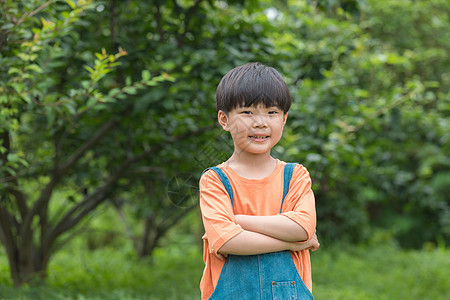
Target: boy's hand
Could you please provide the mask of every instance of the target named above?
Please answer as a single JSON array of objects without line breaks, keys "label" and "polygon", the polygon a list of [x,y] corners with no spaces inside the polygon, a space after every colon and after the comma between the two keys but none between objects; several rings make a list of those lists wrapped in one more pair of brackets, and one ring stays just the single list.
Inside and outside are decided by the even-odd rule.
[{"label": "boy's hand", "polygon": [[292,243],[291,251],[298,251],[302,250],[309,249],[312,251],[316,251],[320,246],[320,244],[317,238],[317,236],[315,233],[312,238],[309,240],[303,243]]},{"label": "boy's hand", "polygon": [[214,252],[214,254],[217,258],[221,260],[225,260],[228,256],[228,254],[223,254]]},{"label": "boy's hand", "polygon": [[312,251],[317,251],[320,246],[320,244],[317,237],[316,232],[313,236],[307,243],[309,242],[311,246],[307,249],[310,249]]}]

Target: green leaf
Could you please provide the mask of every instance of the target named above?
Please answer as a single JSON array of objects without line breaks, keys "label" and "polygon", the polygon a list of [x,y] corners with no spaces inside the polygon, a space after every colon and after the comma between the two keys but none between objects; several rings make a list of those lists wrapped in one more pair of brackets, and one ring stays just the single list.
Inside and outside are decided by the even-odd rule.
[{"label": "green leaf", "polygon": [[16,55],[24,61],[28,61],[31,60],[31,56],[30,55],[26,53],[21,52]]},{"label": "green leaf", "polygon": [[3,24],[0,28],[1,30],[5,30],[6,31],[14,27],[14,24],[12,23],[7,23]]},{"label": "green leaf", "polygon": [[99,105],[95,105],[94,110],[96,111],[100,111],[106,109],[107,109],[108,106],[104,104],[97,104]]},{"label": "green leaf", "polygon": [[74,1],[70,0],[65,0],[68,5],[73,9],[77,9],[75,8],[77,7]]},{"label": "green leaf", "polygon": [[29,94],[27,93],[22,93],[21,96],[24,101],[28,103],[31,103],[32,101],[32,100]]},{"label": "green leaf", "polygon": [[77,113],[76,108],[73,102],[66,102],[64,105],[64,106],[71,115],[75,115]]},{"label": "green leaf", "polygon": [[118,88],[115,88],[111,89],[108,93],[109,96],[113,97],[120,93],[121,90]]},{"label": "green leaf", "polygon": [[100,61],[104,59],[103,55],[100,53],[95,53],[95,57],[96,56],[99,61],[100,59]]},{"label": "green leaf", "polygon": [[15,74],[20,74],[21,72],[18,68],[14,67],[10,67],[12,68],[9,68],[8,73],[8,75]]},{"label": "green leaf", "polygon": [[93,106],[97,103],[97,99],[93,97],[89,98],[86,105],[89,107]]},{"label": "green leaf", "polygon": [[63,11],[61,14],[64,19],[66,19],[70,18],[70,12],[66,11]]},{"label": "green leaf", "polygon": [[150,71],[148,70],[143,70],[142,73],[142,80],[146,81],[149,80],[150,80],[151,76]]},{"label": "green leaf", "polygon": [[10,167],[6,166],[5,169],[7,172],[8,173],[13,176],[15,176],[17,173],[18,172],[14,169]]},{"label": "green leaf", "polygon": [[175,62],[171,61],[166,61],[168,62],[164,62],[161,67],[162,67],[163,71],[164,70],[170,71],[173,70],[176,66]]},{"label": "green leaf", "polygon": [[137,90],[136,88],[132,86],[127,86],[129,87],[125,87],[124,86],[123,91],[128,94],[133,95],[137,94]]},{"label": "green leaf", "polygon": [[39,65],[35,64],[29,64],[31,65],[27,65],[25,69],[28,70],[34,71],[38,73],[43,73],[43,71],[41,67]]},{"label": "green leaf", "polygon": [[88,89],[90,86],[90,81],[86,80],[83,80],[81,83],[81,84],[84,89]]},{"label": "green leaf", "polygon": [[11,83],[11,85],[15,91],[19,94],[21,94],[25,88],[25,84],[21,82],[16,82],[18,83]]},{"label": "green leaf", "polygon": [[128,98],[127,94],[123,93],[119,93],[121,94],[116,95],[116,98],[121,99],[127,99]]},{"label": "green leaf", "polygon": [[7,158],[7,160],[11,162],[15,162],[19,161],[19,157],[17,153],[8,153]]},{"label": "green leaf", "polygon": [[92,74],[93,73],[96,71],[91,67],[86,65],[86,66],[83,67],[88,71],[88,72]]}]

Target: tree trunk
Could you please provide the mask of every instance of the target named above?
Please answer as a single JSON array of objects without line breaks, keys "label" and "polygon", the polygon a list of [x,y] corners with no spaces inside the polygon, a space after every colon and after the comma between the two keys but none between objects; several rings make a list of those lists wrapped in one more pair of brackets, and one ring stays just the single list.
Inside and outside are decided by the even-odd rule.
[{"label": "tree trunk", "polygon": [[42,283],[46,279],[47,275],[48,260],[43,258],[39,251],[33,246],[28,249],[20,249],[16,248],[16,250],[13,256],[8,256],[10,268],[10,272],[11,276],[14,286],[18,287],[24,284],[37,285]]},{"label": "tree trunk", "polygon": [[141,241],[141,246],[138,253],[139,258],[150,257],[151,257],[153,251],[156,247],[158,242],[161,237],[161,235],[154,221],[154,218],[150,217],[145,219],[144,228],[144,230]]}]

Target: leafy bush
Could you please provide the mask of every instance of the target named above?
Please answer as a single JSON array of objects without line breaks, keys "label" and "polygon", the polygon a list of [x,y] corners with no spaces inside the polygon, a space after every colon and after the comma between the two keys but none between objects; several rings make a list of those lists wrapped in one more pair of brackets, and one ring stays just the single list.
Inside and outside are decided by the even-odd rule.
[{"label": "leafy bush", "polygon": [[392,246],[378,246],[372,247],[351,247],[344,249],[336,247],[312,254],[313,282],[313,289],[316,299],[425,299],[448,299],[450,292],[448,288],[449,269],[450,261],[449,251],[444,249],[413,251],[399,250]]},{"label": "leafy bush", "polygon": [[444,187],[450,185],[450,177],[446,175],[450,166],[449,79],[448,38],[448,5],[443,1],[344,1],[354,3],[350,10],[340,1],[319,1],[330,4],[326,13],[297,1],[279,22],[279,27],[286,29],[274,34],[277,51],[287,57],[280,63],[284,74],[288,77],[294,101],[288,119],[286,137],[277,148],[282,159],[302,162],[310,171],[317,200],[318,231],[322,239],[360,242],[369,239],[374,228],[389,228],[402,246],[420,248],[424,242],[435,241],[440,235],[450,244],[448,192]]}]

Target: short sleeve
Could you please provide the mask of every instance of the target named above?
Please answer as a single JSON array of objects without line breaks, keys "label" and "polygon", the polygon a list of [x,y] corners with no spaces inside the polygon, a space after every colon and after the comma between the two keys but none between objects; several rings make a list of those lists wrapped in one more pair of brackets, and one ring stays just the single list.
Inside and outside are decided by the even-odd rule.
[{"label": "short sleeve", "polygon": [[205,235],[208,242],[210,252],[217,252],[223,245],[226,242],[238,234],[243,231],[242,227],[236,224],[231,201],[226,190],[219,177],[214,171],[209,170],[203,174],[200,180],[200,207],[205,231]]},{"label": "short sleeve", "polygon": [[289,218],[304,228],[308,235],[308,240],[314,235],[316,226],[316,221],[315,198],[312,189],[311,190],[312,182],[309,173],[305,167],[301,165],[296,165],[294,169],[289,187],[289,191],[286,196],[285,203],[281,214]]}]

